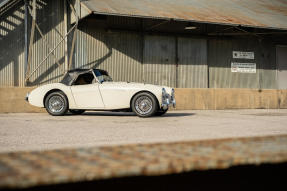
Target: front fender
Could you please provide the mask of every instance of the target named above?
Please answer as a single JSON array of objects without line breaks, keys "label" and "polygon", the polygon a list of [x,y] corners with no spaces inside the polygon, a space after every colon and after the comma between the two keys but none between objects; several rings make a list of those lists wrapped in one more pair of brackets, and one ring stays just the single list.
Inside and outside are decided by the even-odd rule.
[{"label": "front fender", "polygon": [[62,91],[67,97],[68,98],[69,106],[72,107],[75,105],[75,102],[73,97],[71,91],[70,87],[60,83],[53,83],[55,84],[50,84],[38,87],[30,92],[28,98],[28,102],[32,105],[38,107],[44,107],[44,99],[46,95],[49,91],[56,90]]}]

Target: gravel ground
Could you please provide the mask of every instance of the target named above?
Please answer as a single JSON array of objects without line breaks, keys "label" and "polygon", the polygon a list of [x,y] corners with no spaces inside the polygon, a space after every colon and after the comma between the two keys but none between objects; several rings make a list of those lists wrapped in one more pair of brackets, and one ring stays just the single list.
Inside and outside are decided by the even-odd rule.
[{"label": "gravel ground", "polygon": [[172,111],[161,117],[145,118],[140,118],[130,113],[104,112],[88,112],[80,116],[69,115],[61,117],[54,117],[44,113],[22,113],[0,114],[0,152],[35,150],[46,150],[64,148],[87,147],[96,146],[125,144],[144,143],[158,143],[184,141],[214,139],[241,137],[248,137],[287,134],[287,110],[213,110],[196,111]]}]

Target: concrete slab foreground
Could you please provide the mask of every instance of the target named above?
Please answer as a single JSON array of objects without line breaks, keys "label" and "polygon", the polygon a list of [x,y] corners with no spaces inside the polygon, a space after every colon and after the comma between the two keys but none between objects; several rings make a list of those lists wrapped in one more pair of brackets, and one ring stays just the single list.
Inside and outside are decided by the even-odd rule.
[{"label": "concrete slab foreground", "polygon": [[[0,154],[0,189],[11,188],[28,188],[36,186],[55,185],[92,181],[97,181],[107,179],[138,176],[154,176],[214,169],[224,169],[235,166],[244,165],[275,164],[284,164],[287,160],[287,136],[273,136],[271,137],[249,138],[185,142],[162,144],[132,145],[109,147],[111,146],[79,149],[59,150],[39,152],[20,152],[16,153]],[[69,190],[75,190],[73,186],[71,185]],[[275,171],[271,176],[277,176]],[[206,178],[205,183],[211,183]],[[211,186],[219,187],[217,183]],[[42,190],[56,190],[47,188]],[[266,182],[261,182],[261,184],[266,184]],[[188,188],[192,187],[191,183]],[[267,173],[265,176],[271,175]],[[34,190],[41,190],[36,188]]]}]

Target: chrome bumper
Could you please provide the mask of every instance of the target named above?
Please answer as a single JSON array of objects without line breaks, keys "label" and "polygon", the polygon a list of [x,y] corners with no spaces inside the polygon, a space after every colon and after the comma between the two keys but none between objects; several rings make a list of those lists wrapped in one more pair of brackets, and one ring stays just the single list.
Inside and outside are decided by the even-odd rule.
[{"label": "chrome bumper", "polygon": [[164,109],[168,109],[170,105],[171,106],[172,105],[174,109],[176,106],[176,100],[175,99],[171,100],[169,99],[167,99],[163,101],[162,104],[162,108]]},{"label": "chrome bumper", "polygon": [[166,110],[167,109],[172,105],[175,109],[176,106],[176,102],[174,94],[174,90],[173,89],[172,95],[170,95],[163,90],[162,97],[162,109]]}]

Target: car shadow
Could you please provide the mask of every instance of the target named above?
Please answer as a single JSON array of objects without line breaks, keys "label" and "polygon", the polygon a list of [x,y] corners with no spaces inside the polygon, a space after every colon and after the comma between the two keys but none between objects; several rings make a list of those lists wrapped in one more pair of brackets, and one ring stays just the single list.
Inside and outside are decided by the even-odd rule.
[{"label": "car shadow", "polygon": [[197,114],[193,113],[187,113],[181,112],[183,113],[167,113],[161,116],[153,116],[156,117],[179,117],[192,116]]},{"label": "car shadow", "polygon": [[[133,116],[138,116],[135,113],[131,112],[112,112],[108,111],[106,112],[86,112],[80,115],[81,116],[116,116],[120,117]],[[153,116],[153,118],[172,117],[182,117],[195,115],[195,113],[187,113],[182,112],[178,113],[167,113],[161,116]],[[69,113],[68,112],[67,116],[74,116],[73,114]]]}]

